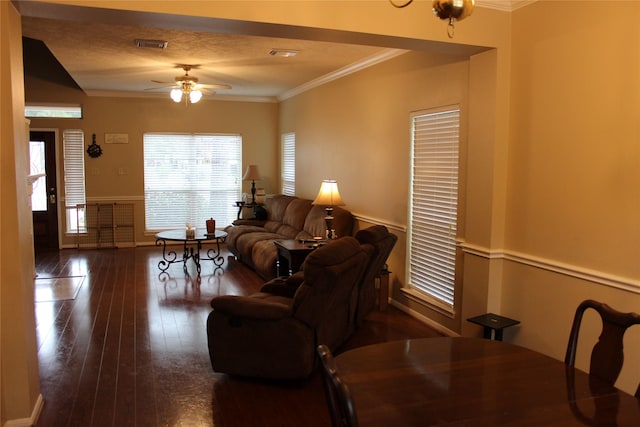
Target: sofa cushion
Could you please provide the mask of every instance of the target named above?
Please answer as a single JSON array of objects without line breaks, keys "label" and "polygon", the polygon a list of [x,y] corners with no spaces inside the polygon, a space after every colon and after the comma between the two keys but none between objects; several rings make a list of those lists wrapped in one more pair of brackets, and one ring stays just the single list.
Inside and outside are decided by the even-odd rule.
[{"label": "sofa cushion", "polygon": [[[326,237],[326,224],[325,219],[326,215],[325,206],[315,205],[310,210],[307,215],[301,232],[294,237],[297,239],[309,239],[315,237]],[[334,207],[333,214],[334,219],[332,227],[335,231],[335,237],[342,237],[351,235],[353,226],[353,215],[348,211],[339,207]]]},{"label": "sofa cushion", "polygon": [[[260,243],[265,242],[273,246],[275,252],[275,247],[272,240],[283,238],[281,235],[264,231],[245,233],[238,237],[235,247],[238,251],[238,255],[240,259],[246,262],[249,261],[255,266],[255,262],[259,260],[253,258],[253,249],[255,245]],[[273,257],[271,261],[276,260]]]},{"label": "sofa cushion", "polygon": [[276,262],[277,256],[277,249],[274,243],[275,239],[269,238],[271,239],[263,239],[255,242],[252,247],[251,258],[254,268],[264,279],[268,280],[276,276],[277,270]]},{"label": "sofa cushion", "polygon": [[269,232],[276,232],[278,227],[282,224],[283,217],[288,206],[293,201],[297,199],[292,196],[280,195],[276,195],[265,200],[265,207],[267,211],[267,220],[263,227]]},{"label": "sofa cushion", "polygon": [[312,203],[311,200],[303,199],[297,199],[290,202],[286,209],[282,219],[282,225],[275,231],[289,239],[295,238],[296,236],[303,227],[307,216],[312,207]]}]

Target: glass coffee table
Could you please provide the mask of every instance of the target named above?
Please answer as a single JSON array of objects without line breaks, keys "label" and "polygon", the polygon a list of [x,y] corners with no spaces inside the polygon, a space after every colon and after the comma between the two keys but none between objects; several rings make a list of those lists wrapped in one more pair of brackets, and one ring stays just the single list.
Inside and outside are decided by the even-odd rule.
[{"label": "glass coffee table", "polygon": [[[201,261],[212,261],[216,269],[220,268],[224,262],[224,258],[221,256],[220,243],[226,239],[227,233],[223,231],[215,231],[215,233],[206,233],[206,231],[201,229],[196,229],[194,237],[187,238],[186,233],[186,229],[178,229],[160,232],[156,234],[156,246],[162,246],[162,254],[163,258],[158,264],[161,274],[166,272],[171,264],[182,262],[184,274],[188,273],[187,266],[187,260],[193,259],[199,277],[201,272]],[[181,258],[179,258],[177,252],[167,248],[167,242],[183,242],[183,253]],[[201,257],[202,244],[212,242],[216,245],[207,250],[205,254]]]}]

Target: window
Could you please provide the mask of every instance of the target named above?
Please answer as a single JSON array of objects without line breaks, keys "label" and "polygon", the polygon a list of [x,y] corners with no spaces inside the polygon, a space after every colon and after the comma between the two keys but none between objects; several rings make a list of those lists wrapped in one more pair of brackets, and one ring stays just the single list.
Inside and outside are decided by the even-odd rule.
[{"label": "window", "polygon": [[412,156],[410,210],[408,246],[409,259],[408,268],[408,280],[410,288],[425,296],[429,302],[449,314],[453,314],[454,297],[457,223],[458,204],[459,122],[460,111],[458,106],[450,106],[445,108],[417,113],[411,116],[412,134]]},{"label": "window", "polygon": [[240,135],[204,134],[173,134],[145,133],[144,138],[144,175],[145,225],[147,230],[159,230],[185,227],[186,223],[199,228],[204,228],[206,219],[214,218],[219,226],[226,226],[236,219],[237,209],[235,202],[239,199],[241,192],[241,153],[242,139]]},{"label": "window", "polygon": [[29,141],[29,148],[30,170],[30,176],[41,176],[33,181],[31,199],[32,211],[37,212],[46,212],[48,207],[47,204],[48,204],[46,188],[46,179],[44,175],[46,172],[46,157],[45,153],[46,147],[44,141]]},{"label": "window", "polygon": [[77,204],[86,204],[85,191],[84,152],[84,135],[82,130],[76,129],[66,129],[63,133],[64,182],[65,194],[66,220],[66,229],[67,233],[72,233],[81,232],[85,229],[84,209],[77,209]]},{"label": "window", "polygon": [[282,135],[281,146],[281,194],[293,196],[295,195],[295,133],[286,133]]},{"label": "window", "polygon": [[29,105],[25,106],[25,117],[30,118],[69,118],[82,119],[82,107],[78,105],[64,105]]}]

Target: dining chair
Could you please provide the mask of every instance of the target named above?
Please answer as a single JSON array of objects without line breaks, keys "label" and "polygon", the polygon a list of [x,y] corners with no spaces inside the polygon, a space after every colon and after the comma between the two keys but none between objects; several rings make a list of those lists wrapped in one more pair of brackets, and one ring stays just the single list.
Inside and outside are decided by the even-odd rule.
[{"label": "dining chair", "polygon": [[325,394],[329,408],[333,427],[358,427],[358,422],[354,402],[347,385],[342,380],[339,374],[332,354],[329,348],[325,345],[320,344],[317,348],[317,352],[321,362],[321,372]]},{"label": "dining chair", "polygon": [[[602,330],[598,340],[592,350],[590,362],[589,374],[600,378],[613,386],[619,375],[623,365],[624,356],[623,345],[623,338],[626,331],[631,325],[640,324],[640,315],[632,312],[628,313],[623,313],[613,309],[606,304],[592,300],[585,300],[577,307],[569,338],[565,359],[565,364],[574,367],[578,341],[579,331],[583,315],[586,310],[591,308],[598,312],[602,321]],[[634,396],[640,399],[640,384]]]}]

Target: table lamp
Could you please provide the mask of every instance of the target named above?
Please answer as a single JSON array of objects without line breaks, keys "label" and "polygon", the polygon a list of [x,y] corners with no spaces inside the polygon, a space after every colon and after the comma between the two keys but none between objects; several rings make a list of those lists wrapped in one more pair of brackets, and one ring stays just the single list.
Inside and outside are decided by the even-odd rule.
[{"label": "table lamp", "polygon": [[252,184],[251,188],[252,200],[251,205],[255,205],[256,201],[255,194],[256,196],[255,180],[259,180],[260,178],[257,167],[257,165],[249,165],[246,170],[244,175],[242,179],[245,181],[251,180]]},{"label": "table lamp", "polygon": [[332,227],[333,219],[334,219],[332,215],[334,206],[341,206],[345,205],[339,194],[337,183],[335,180],[323,180],[318,194],[316,198],[313,202],[314,205],[324,205],[326,214],[325,219],[327,230],[327,239],[330,240],[334,238],[334,233]]}]

